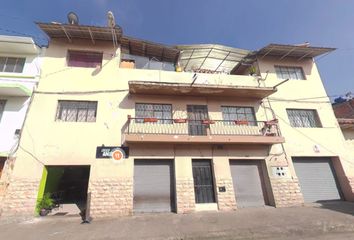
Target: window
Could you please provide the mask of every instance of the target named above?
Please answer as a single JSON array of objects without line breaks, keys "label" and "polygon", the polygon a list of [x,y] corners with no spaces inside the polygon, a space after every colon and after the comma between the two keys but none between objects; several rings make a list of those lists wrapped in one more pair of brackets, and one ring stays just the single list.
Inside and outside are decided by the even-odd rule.
[{"label": "window", "polygon": [[235,121],[247,121],[249,126],[250,125],[253,126],[257,125],[255,116],[254,109],[251,107],[245,107],[227,106],[221,106],[221,108],[223,116],[223,120],[224,120],[228,121],[225,123],[232,123]]},{"label": "window", "polygon": [[[158,123],[165,124],[172,124],[172,105],[168,104],[154,104],[136,103],[135,108],[135,114],[137,118],[155,118],[160,119],[162,120],[158,120]],[[141,123],[145,120],[141,119],[137,119],[136,123],[137,122]]]},{"label": "window", "polygon": [[299,127],[312,128],[321,127],[321,124],[317,113],[316,110],[293,109],[287,109],[288,118],[289,118],[291,126],[294,127]]},{"label": "window", "polygon": [[6,100],[1,100],[0,98],[0,121],[1,123],[1,119],[5,108]]},{"label": "window", "polygon": [[71,51],[72,50],[68,51],[68,66],[75,67],[79,67],[94,68],[102,65],[103,53],[95,52],[72,51]]},{"label": "window", "polygon": [[24,72],[23,71],[24,66],[25,62],[25,58],[9,57],[0,57],[0,72],[20,73]]},{"label": "window", "polygon": [[303,70],[301,67],[293,67],[279,66],[275,66],[275,70],[278,78],[281,79],[292,79],[301,80],[305,80],[305,78]]},{"label": "window", "polygon": [[60,100],[58,103],[58,108],[56,118],[57,121],[74,122],[95,122],[96,120],[97,108],[97,102],[95,101],[64,101]]}]

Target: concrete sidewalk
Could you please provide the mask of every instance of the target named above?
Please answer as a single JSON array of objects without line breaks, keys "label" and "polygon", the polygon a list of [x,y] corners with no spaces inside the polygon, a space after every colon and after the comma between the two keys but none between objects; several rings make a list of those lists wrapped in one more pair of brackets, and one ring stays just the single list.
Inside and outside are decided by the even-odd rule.
[{"label": "concrete sidewalk", "polygon": [[147,214],[121,218],[96,220],[89,224],[80,224],[80,219],[75,217],[59,217],[39,218],[19,223],[7,223],[3,221],[0,225],[0,239],[20,240],[24,239],[33,240],[43,239],[58,240],[68,239],[72,240],[81,239],[93,239],[97,240],[108,239],[201,239],[300,239],[354,239],[354,203],[344,202],[334,202],[294,208],[264,208],[242,209],[232,212],[207,212],[182,215],[172,214]]}]

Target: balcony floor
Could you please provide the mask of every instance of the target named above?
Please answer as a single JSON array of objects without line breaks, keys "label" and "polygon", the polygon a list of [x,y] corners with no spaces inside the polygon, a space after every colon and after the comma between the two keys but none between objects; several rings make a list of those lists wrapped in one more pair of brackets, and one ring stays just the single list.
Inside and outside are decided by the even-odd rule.
[{"label": "balcony floor", "polygon": [[140,143],[144,142],[155,143],[164,143],[183,144],[187,143],[206,144],[254,144],[269,145],[286,142],[284,138],[280,136],[263,136],[255,135],[257,136],[243,135],[218,135],[198,136],[182,135],[178,135],[150,134],[125,134],[125,143]]}]

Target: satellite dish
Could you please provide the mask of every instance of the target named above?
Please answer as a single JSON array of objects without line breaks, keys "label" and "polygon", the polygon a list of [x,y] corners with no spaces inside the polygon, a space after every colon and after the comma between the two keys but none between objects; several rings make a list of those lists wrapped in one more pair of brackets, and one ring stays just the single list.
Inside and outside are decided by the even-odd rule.
[{"label": "satellite dish", "polygon": [[69,24],[78,25],[79,21],[78,16],[73,12],[69,12],[67,16]]},{"label": "satellite dish", "polygon": [[114,28],[116,24],[115,21],[114,15],[113,15],[112,11],[108,11],[107,13],[108,23],[108,27]]}]

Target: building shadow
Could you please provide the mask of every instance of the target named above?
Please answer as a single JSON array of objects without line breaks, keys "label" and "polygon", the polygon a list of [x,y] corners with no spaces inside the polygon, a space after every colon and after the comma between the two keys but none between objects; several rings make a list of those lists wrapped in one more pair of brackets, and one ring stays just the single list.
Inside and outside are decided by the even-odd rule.
[{"label": "building shadow", "polygon": [[354,216],[354,202],[340,201],[337,200],[333,201],[320,201],[316,203],[315,202],[316,207],[324,209],[326,209],[339,212],[341,213],[348,214],[352,216]]}]

